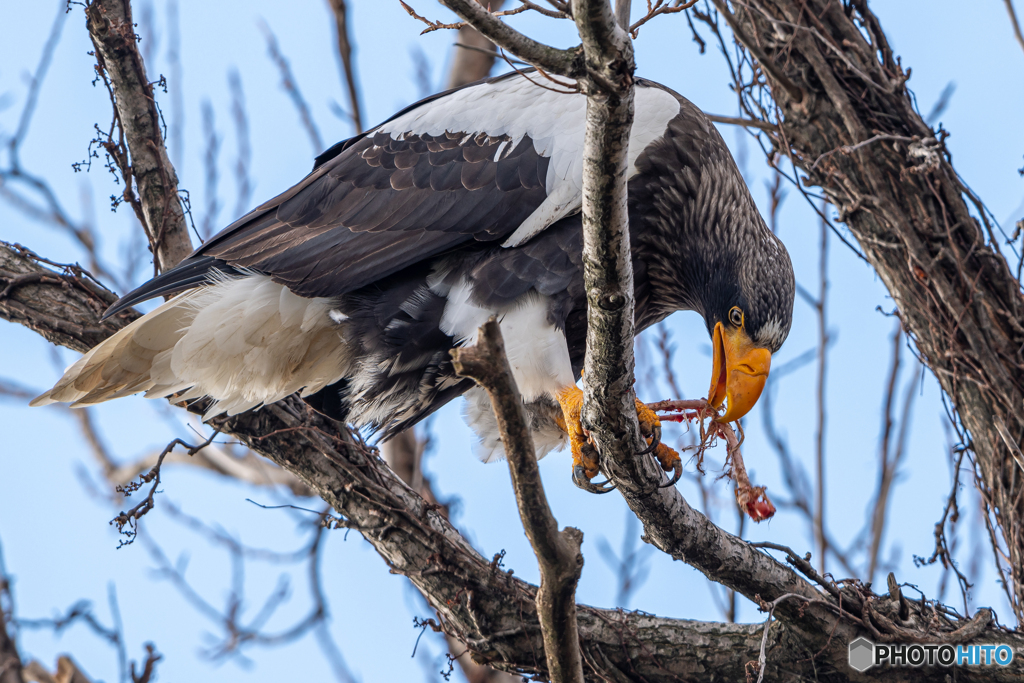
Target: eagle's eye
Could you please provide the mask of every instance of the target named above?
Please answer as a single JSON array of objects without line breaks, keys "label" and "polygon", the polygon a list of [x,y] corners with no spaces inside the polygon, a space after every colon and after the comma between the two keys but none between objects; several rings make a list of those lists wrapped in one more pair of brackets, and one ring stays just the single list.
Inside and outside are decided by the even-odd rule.
[{"label": "eagle's eye", "polygon": [[744,316],[742,310],[738,307],[735,306],[730,309],[729,314],[729,322],[736,327],[742,327],[744,320]]}]

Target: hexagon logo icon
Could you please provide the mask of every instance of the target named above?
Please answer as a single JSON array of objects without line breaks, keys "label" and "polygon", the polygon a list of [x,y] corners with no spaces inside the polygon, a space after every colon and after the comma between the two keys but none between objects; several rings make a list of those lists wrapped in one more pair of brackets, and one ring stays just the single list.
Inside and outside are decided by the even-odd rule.
[{"label": "hexagon logo icon", "polygon": [[862,636],[849,643],[849,666],[858,672],[862,672],[874,665],[874,644]]}]

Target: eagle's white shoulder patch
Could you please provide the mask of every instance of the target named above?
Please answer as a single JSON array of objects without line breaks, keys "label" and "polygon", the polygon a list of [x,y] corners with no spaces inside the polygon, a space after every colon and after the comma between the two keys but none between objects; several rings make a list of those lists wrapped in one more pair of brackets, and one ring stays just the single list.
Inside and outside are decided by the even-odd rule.
[{"label": "eagle's white shoulder patch", "polygon": [[[547,198],[504,243],[506,247],[517,246],[558,220],[579,211],[582,205],[583,151],[586,122],[586,98],[583,94],[559,92],[543,86],[542,77],[535,74],[517,74],[494,81],[470,86],[423,104],[379,126],[377,130],[398,138],[407,133],[436,135],[465,132],[469,137],[482,133],[492,137],[509,136],[508,149],[514,149],[525,136],[529,136],[537,153],[550,159],[545,182]],[[635,174],[635,161],[645,147],[664,133],[669,121],[679,113],[679,101],[671,94],[659,88],[640,86],[635,90],[635,115],[630,137],[627,178]]]}]

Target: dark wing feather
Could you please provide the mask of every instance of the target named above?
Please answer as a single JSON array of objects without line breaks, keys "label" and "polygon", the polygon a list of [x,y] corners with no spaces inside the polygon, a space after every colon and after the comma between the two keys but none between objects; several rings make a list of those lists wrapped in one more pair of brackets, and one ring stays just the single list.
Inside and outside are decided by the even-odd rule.
[{"label": "dark wing feather", "polygon": [[174,268],[150,280],[123,297],[105,311],[101,319],[105,319],[137,304],[159,296],[169,296],[198,286],[208,282],[213,273],[237,274],[239,272],[224,262],[209,256],[193,256],[186,259]]},{"label": "dark wing feather", "polygon": [[397,145],[388,135],[381,134],[356,141],[325,162],[299,184],[236,221],[200,247],[185,261],[125,296],[107,311],[108,316],[148,299],[189,289],[205,282],[212,269],[235,274],[241,267],[265,273],[303,297],[334,296],[350,292],[418,262],[473,241],[489,242],[506,238],[542,203],[547,193],[539,183],[524,184],[496,174],[499,164],[514,162],[519,170],[529,166],[527,179],[545,176],[548,159],[537,154],[528,136],[516,147],[514,159],[467,161],[467,155],[477,160],[480,147],[494,147],[483,139],[471,138],[463,143],[443,137],[440,143],[451,148],[436,154],[428,151],[430,136],[408,136]]},{"label": "dark wing feather", "polygon": [[[218,263],[220,269],[248,269],[263,272],[303,297],[336,296],[352,292],[411,265],[474,243],[497,244],[516,234],[516,244],[578,209],[583,96],[553,96],[517,73],[466,86],[460,93],[442,93],[409,107],[374,130],[333,146],[317,158],[313,172],[297,185],[241,218],[199,248],[185,263],[128,296],[136,303],[147,293],[177,291],[197,283],[199,263]],[[650,105],[647,119],[639,115],[634,127],[640,136],[630,144],[641,150],[661,130],[658,117],[673,115],[674,98],[667,107],[664,98]],[[558,169],[549,180],[549,164]],[[548,190],[559,198],[549,203]]]},{"label": "dark wing feather", "polygon": [[[243,267],[265,273],[303,297],[336,296],[359,288],[418,262],[473,241],[489,242],[507,238],[545,200],[546,190],[536,179],[545,177],[549,159],[538,154],[528,136],[496,162],[499,146],[510,138],[449,132],[439,136],[406,134],[399,140],[380,132],[347,141],[299,184],[244,216],[208,241],[181,264],[128,295],[109,310],[108,315],[157,295],[181,291],[202,283],[209,268],[234,272]],[[499,179],[498,168],[514,164],[515,171],[505,170]]]},{"label": "dark wing feather", "polygon": [[[510,182],[509,173],[497,178],[497,146],[509,138],[451,133],[441,136],[407,134],[398,140],[382,132],[357,141],[323,164],[297,186],[225,230],[194,253],[266,273],[301,296],[334,296],[347,293],[420,261],[472,241],[495,241],[509,236],[544,200],[547,192],[534,179],[546,176],[548,159],[537,154],[527,136],[515,149],[520,182]],[[441,146],[442,151],[430,152],[430,146]]]}]

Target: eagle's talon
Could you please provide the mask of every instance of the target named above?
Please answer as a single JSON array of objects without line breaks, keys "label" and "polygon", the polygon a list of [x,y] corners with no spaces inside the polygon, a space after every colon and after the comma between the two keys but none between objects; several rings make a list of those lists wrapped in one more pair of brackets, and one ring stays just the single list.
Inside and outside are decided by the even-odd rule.
[{"label": "eagle's talon", "polygon": [[590,477],[588,477],[583,463],[578,463],[573,466],[572,481],[577,487],[594,494],[606,494],[616,489],[616,485],[608,481],[594,483],[590,481]]},{"label": "eagle's talon", "polygon": [[680,479],[683,472],[683,467],[681,459],[676,461],[673,470],[673,476],[667,483],[659,484],[658,488],[668,488],[674,486]]},{"label": "eagle's talon", "polygon": [[678,453],[670,447],[664,444],[659,444],[658,448],[653,452],[662,469],[666,472],[674,473],[669,482],[659,485],[659,488],[666,488],[675,485],[681,477],[683,470],[683,466],[682,461]]},{"label": "eagle's talon", "polygon": [[573,386],[567,388],[557,395],[557,399],[562,408],[562,413],[556,420],[558,424],[567,434],[573,463],[572,476],[573,483],[578,487],[591,493],[602,494],[615,489],[614,485],[608,486],[609,482],[592,483],[591,479],[600,473],[598,452],[589,439],[589,435],[581,424],[580,415],[582,409],[583,395],[579,388]]},{"label": "eagle's talon", "polygon": [[660,423],[653,425],[651,440],[649,443],[648,447],[638,452],[637,455],[646,455],[652,453],[657,449],[661,442],[662,430]]}]

